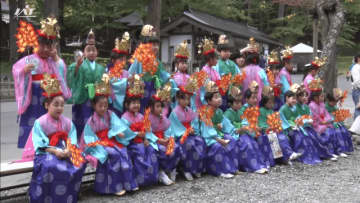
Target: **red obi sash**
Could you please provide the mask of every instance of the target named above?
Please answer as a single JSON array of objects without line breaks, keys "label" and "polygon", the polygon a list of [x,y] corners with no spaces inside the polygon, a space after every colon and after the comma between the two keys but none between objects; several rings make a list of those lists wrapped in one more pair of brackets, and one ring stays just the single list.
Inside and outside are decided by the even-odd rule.
[{"label": "red obi sash", "polygon": [[60,140],[64,140],[66,142],[68,137],[68,133],[64,131],[60,131],[56,132],[52,134],[48,137],[50,137],[50,146],[56,146],[59,142]]},{"label": "red obi sash", "polygon": [[186,129],[192,128],[191,127],[191,122],[182,122],[182,123]]},{"label": "red obi sash", "polygon": [[[145,131],[144,126],[144,122],[135,122],[137,123],[133,123],[130,125],[130,129],[134,132],[143,132]],[[137,143],[143,143],[143,138],[138,136],[137,136],[134,138],[134,142]]]},{"label": "red obi sash", "polygon": [[[32,76],[32,80],[35,81],[39,81],[44,79],[43,74],[35,74],[33,75]],[[55,74],[51,74],[51,78],[54,78],[55,80],[56,76]]]},{"label": "red obi sash", "polygon": [[113,146],[118,146],[119,148],[123,148],[123,145],[121,143],[117,142],[115,137],[114,137],[110,139],[108,136],[108,129],[103,129],[105,130],[98,131],[96,134],[101,141],[103,142],[104,146],[115,147]]},{"label": "red obi sash", "polygon": [[154,132],[154,133],[159,139],[163,139],[164,137],[164,131],[156,131],[158,132]]},{"label": "red obi sash", "polygon": [[279,97],[281,93],[281,89],[277,87],[275,87],[273,88],[274,92],[274,96],[278,97],[278,95]]}]

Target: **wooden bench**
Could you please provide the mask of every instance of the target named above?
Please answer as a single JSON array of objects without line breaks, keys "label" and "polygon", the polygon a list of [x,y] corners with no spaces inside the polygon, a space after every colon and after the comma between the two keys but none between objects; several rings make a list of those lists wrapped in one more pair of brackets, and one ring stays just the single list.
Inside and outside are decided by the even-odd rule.
[{"label": "wooden bench", "polygon": [[[1,163],[0,168],[0,177],[2,177],[16,175],[29,173],[33,171],[33,161],[29,161],[31,162],[13,162]],[[87,167],[83,176],[83,179],[82,184],[86,184],[93,183],[94,179],[89,176],[91,175],[95,174],[95,169],[93,169],[87,165]],[[28,187],[30,183],[24,183],[20,184],[16,184],[4,187],[1,184],[0,188],[0,192],[8,191],[20,188]],[[14,198],[27,195],[27,191],[23,191],[19,192],[12,192],[12,194],[4,196],[0,196],[0,200],[2,200]],[[88,179],[84,181],[84,176],[88,176],[91,178],[85,178]]]}]

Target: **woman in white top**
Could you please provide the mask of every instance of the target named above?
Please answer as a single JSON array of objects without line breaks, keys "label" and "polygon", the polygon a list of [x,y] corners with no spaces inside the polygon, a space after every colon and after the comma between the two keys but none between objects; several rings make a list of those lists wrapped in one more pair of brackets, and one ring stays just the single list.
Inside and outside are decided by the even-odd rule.
[{"label": "woman in white top", "polygon": [[354,57],[355,64],[352,68],[351,70],[352,82],[352,94],[353,100],[355,104],[355,109],[354,118],[357,118],[360,114],[360,75],[360,54]]}]

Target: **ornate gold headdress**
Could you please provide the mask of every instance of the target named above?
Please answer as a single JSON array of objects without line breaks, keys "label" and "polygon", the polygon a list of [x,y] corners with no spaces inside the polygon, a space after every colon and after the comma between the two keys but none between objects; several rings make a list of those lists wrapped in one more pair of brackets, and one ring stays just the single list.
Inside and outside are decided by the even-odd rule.
[{"label": "ornate gold headdress", "polygon": [[254,80],[250,83],[249,87],[250,91],[254,93],[255,92],[257,91],[259,87],[258,83]]},{"label": "ornate gold headdress", "polygon": [[269,97],[273,97],[274,95],[274,91],[272,87],[270,86],[264,86],[262,91],[262,95]]},{"label": "ornate gold headdress", "polygon": [[214,81],[208,80],[205,84],[205,88],[206,92],[210,92],[212,93],[219,92],[219,89],[217,85]]},{"label": "ornate gold headdress", "polygon": [[237,86],[233,86],[231,87],[229,92],[231,96],[235,99],[239,98],[241,96],[241,92],[240,88],[236,87]]},{"label": "ornate gold headdress", "polygon": [[86,42],[87,45],[96,45],[95,35],[92,29],[90,29],[90,30],[87,37]]},{"label": "ornate gold headdress", "polygon": [[313,60],[311,64],[315,67],[318,68],[322,67],[326,62],[327,61],[327,57],[319,58],[320,57],[315,57],[315,58],[314,62]]},{"label": "ornate gold headdress", "polygon": [[346,98],[346,91],[343,91],[339,88],[334,88],[333,90],[333,94],[335,99],[338,100],[342,99],[345,95]]},{"label": "ornate gold headdress", "polygon": [[282,60],[287,59],[291,59],[293,56],[293,52],[290,48],[290,46],[285,46],[285,49],[281,51],[282,57],[281,55]]},{"label": "ornate gold headdress", "polygon": [[190,55],[188,48],[188,44],[186,40],[183,41],[183,42],[179,44],[175,52],[175,57],[177,58],[188,59],[188,58]]},{"label": "ornate gold headdress", "polygon": [[280,64],[280,62],[277,51],[273,50],[274,51],[271,51],[269,56],[268,57],[268,63],[269,65],[276,64]]},{"label": "ornate gold headdress", "polygon": [[95,95],[98,96],[110,96],[111,92],[110,82],[110,78],[108,74],[103,74],[102,77],[101,81],[95,83]]},{"label": "ornate gold headdress", "polygon": [[296,83],[295,83],[291,85],[290,90],[292,92],[296,94],[297,94],[302,90],[302,86]]},{"label": "ornate gold headdress", "polygon": [[56,18],[50,17],[48,17],[40,22],[41,26],[40,30],[38,30],[39,37],[40,36],[49,39],[53,39],[60,38],[60,33],[59,35],[60,28],[57,23],[57,22]]},{"label": "ornate gold headdress", "polygon": [[153,26],[149,24],[145,25],[144,25],[141,32],[141,35],[145,37],[156,37],[156,30],[155,32],[154,26]]},{"label": "ornate gold headdress", "polygon": [[310,90],[310,91],[315,92],[323,91],[322,90],[322,85],[323,81],[319,78],[317,78],[311,81],[310,82],[308,85],[308,86]]},{"label": "ornate gold headdress", "polygon": [[56,78],[52,78],[49,74],[45,73],[43,75],[43,80],[41,80],[40,86],[44,91],[43,96],[48,97],[46,98],[54,97],[60,95],[62,95],[61,86],[60,88],[60,83]]},{"label": "ornate gold headdress", "polygon": [[198,54],[201,54],[205,56],[211,53],[214,53],[215,51],[214,46],[214,42],[212,40],[208,39],[205,37],[202,41],[198,46]]},{"label": "ornate gold headdress", "polygon": [[247,47],[253,48],[256,53],[259,51],[260,47],[260,45],[256,42],[254,37],[251,37],[249,40],[249,44],[247,44]]},{"label": "ornate gold headdress", "polygon": [[127,97],[132,97],[141,98],[143,96],[144,92],[144,87],[145,85],[141,78],[141,76],[137,74],[134,75],[134,76],[128,79],[128,82]]},{"label": "ornate gold headdress", "polygon": [[165,84],[163,88],[159,89],[157,89],[156,94],[152,96],[155,99],[159,101],[166,102],[170,102],[171,100],[171,88],[172,88],[170,83],[169,82]]},{"label": "ornate gold headdress", "polygon": [[179,86],[180,91],[181,91],[187,94],[192,94],[197,90],[198,84],[197,79],[194,77],[190,77],[187,81],[185,85],[183,86]]},{"label": "ornate gold headdress", "polygon": [[224,34],[222,34],[221,36],[220,34],[218,41],[218,45],[223,44],[228,44],[229,42],[229,41],[228,37]]},{"label": "ornate gold headdress", "polygon": [[130,36],[128,32],[125,32],[123,35],[121,40],[118,38],[115,39],[115,46],[112,51],[117,53],[120,54],[129,54],[130,44]]}]

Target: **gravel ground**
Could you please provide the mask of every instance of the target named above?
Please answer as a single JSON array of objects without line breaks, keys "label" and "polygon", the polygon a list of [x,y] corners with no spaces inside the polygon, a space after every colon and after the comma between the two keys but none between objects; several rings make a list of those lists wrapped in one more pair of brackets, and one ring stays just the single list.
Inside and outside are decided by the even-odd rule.
[{"label": "gravel ground", "polygon": [[[319,165],[313,166],[306,165],[299,163],[295,163],[291,166],[285,165],[279,165],[272,168],[269,174],[261,175],[247,173],[243,173],[232,179],[223,179],[206,175],[189,183],[180,177],[175,185],[169,186],[154,186],[140,189],[140,191],[120,197],[112,196],[102,196],[98,195],[89,187],[84,189],[79,202],[100,203],[121,201],[122,202],[337,202],[356,202],[360,203],[360,148],[358,145],[356,150],[352,155],[347,158],[342,158],[337,162],[325,161]],[[27,200],[23,199],[15,199],[7,202],[24,202]]]}]

